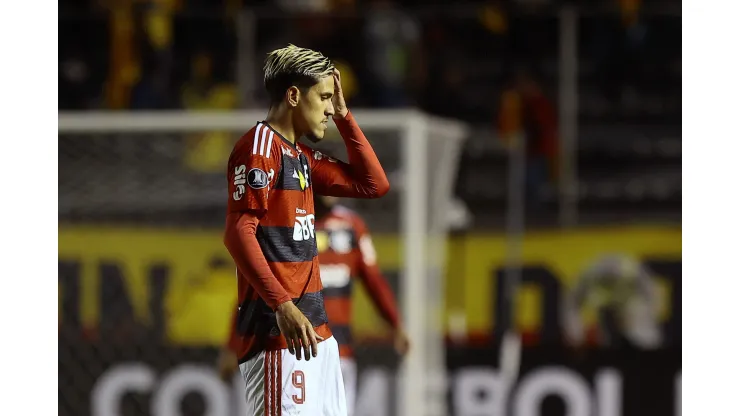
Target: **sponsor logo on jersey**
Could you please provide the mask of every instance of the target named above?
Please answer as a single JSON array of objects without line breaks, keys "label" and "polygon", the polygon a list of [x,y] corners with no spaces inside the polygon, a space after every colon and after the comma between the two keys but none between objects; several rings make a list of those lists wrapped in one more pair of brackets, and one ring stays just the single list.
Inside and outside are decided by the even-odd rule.
[{"label": "sponsor logo on jersey", "polygon": [[233,183],[235,187],[235,190],[232,195],[235,201],[241,200],[245,192],[246,174],[245,176],[246,168],[245,164],[240,166],[236,167],[234,173],[235,175]]},{"label": "sponsor logo on jersey", "polygon": [[331,233],[331,239],[330,244],[332,249],[338,253],[343,254],[349,253],[352,249],[352,237],[350,233],[346,230],[341,230],[335,231]]},{"label": "sponsor logo on jersey", "polygon": [[320,275],[322,283],[325,288],[332,288],[343,287],[350,283],[351,273],[349,266],[345,264],[320,264]]},{"label": "sponsor logo on jersey", "polygon": [[[292,177],[299,180],[299,185],[300,183],[301,190],[305,190],[308,186],[308,179],[307,175],[304,175],[304,173],[299,171],[300,170],[294,169]],[[307,166],[304,165],[304,170],[307,171]]]},{"label": "sponsor logo on jersey", "polygon": [[324,154],[319,151],[314,151],[314,153],[313,155],[315,160],[319,161],[325,158],[328,161],[332,163],[335,163],[336,161],[337,160],[329,156],[325,156]]},{"label": "sponsor logo on jersey", "polygon": [[261,189],[267,187],[269,183],[269,179],[267,173],[261,169],[257,168],[252,168],[247,175],[247,181],[250,187],[254,189]]},{"label": "sponsor logo on jersey", "polygon": [[377,257],[374,245],[370,236],[369,235],[365,235],[360,238],[358,243],[360,251],[362,255],[363,261],[366,265],[373,265],[377,262]]},{"label": "sponsor logo on jersey", "polygon": [[315,220],[315,216],[311,214],[304,216],[296,216],[294,226],[293,240],[298,241],[306,241],[311,239],[315,237],[315,228],[314,224]]},{"label": "sponsor logo on jersey", "polygon": [[294,157],[293,153],[292,152],[289,148],[282,146],[282,154],[285,155],[292,157]]}]

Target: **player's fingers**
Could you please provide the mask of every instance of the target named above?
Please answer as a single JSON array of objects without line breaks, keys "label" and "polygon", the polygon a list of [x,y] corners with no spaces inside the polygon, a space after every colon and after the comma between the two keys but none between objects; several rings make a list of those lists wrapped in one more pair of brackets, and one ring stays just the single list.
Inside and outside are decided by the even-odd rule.
[{"label": "player's fingers", "polygon": [[297,360],[301,360],[303,355],[302,352],[301,342],[300,337],[297,333],[295,338],[294,341],[294,346],[296,358]]},{"label": "player's fingers", "polygon": [[311,332],[312,333],[314,338],[318,341],[324,341],[325,339],[317,333],[316,333],[315,329],[311,326],[310,328]]},{"label": "player's fingers", "polygon": [[310,360],[311,355],[310,351],[311,347],[311,343],[309,340],[307,327],[311,328],[309,324],[304,324],[304,325],[301,330],[301,338],[303,349],[305,356],[306,360]]},{"label": "player's fingers", "polygon": [[295,355],[295,349],[293,339],[290,335],[287,334],[285,335],[287,347],[290,354]]},{"label": "player's fingers", "polygon": [[313,357],[316,357],[318,353],[318,343],[317,339],[319,339],[323,340],[315,331],[313,327],[309,327],[308,333],[311,347],[311,352]]}]

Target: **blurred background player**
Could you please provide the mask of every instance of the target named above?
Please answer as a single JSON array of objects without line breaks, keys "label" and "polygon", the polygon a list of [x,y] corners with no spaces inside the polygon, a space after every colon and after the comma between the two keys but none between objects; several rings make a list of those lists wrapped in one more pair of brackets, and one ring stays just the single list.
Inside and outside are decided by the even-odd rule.
[{"label": "blurred background player", "polygon": [[658,316],[660,306],[656,283],[650,270],[639,261],[629,256],[617,254],[608,254],[598,258],[581,273],[572,291],[567,295],[565,304],[565,328],[569,343],[575,347],[580,347],[585,343],[586,333],[580,314],[585,308],[595,312],[597,316],[597,342],[600,346],[612,348],[626,348],[651,349],[658,348],[661,344],[661,332]]},{"label": "blurred background player", "polygon": [[401,328],[395,300],[391,290],[376,264],[376,252],[366,225],[356,213],[345,207],[338,204],[338,198],[321,196],[316,199],[315,209],[317,216],[317,243],[325,301],[330,327],[339,344],[342,370],[349,416],[353,414],[357,388],[357,366],[353,357],[351,328],[352,314],[352,305],[351,301],[354,278],[359,278],[380,314],[393,330],[394,340],[394,347],[399,354],[403,355],[408,351],[409,341],[405,333]]},{"label": "blurred background player", "polygon": [[[357,368],[353,353],[351,328],[352,314],[352,294],[355,278],[359,278],[380,314],[393,330],[393,344],[397,353],[403,355],[408,351],[410,344],[407,336],[401,327],[395,299],[387,282],[382,275],[376,263],[376,253],[366,225],[357,213],[339,204],[338,197],[318,196],[315,202],[316,221],[315,227],[325,306],[329,320],[329,326],[339,345],[342,372],[347,400],[348,415],[353,415],[357,388]],[[234,318],[232,318],[232,332],[226,345],[222,348],[218,365],[222,378],[226,381],[230,380],[237,369],[237,359],[236,355],[239,345],[239,339],[234,331]],[[316,151],[315,157],[327,157]]]}]

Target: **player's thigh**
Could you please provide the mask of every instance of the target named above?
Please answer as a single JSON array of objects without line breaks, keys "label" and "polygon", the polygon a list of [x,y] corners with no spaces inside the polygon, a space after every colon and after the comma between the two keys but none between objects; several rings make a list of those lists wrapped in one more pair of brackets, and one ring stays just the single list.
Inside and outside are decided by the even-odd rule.
[{"label": "player's thigh", "polygon": [[315,357],[309,361],[297,359],[286,350],[280,350],[262,352],[255,357],[240,365],[240,370],[245,380],[246,386],[246,410],[250,416],[281,416],[285,415],[318,416],[324,416],[321,410],[323,405],[321,371],[321,363]]},{"label": "player's thigh", "polygon": [[282,387],[278,399],[278,404],[282,411],[281,415],[324,416],[322,409],[324,401],[324,381],[323,366],[321,349],[316,357],[311,357],[309,361],[304,359],[298,360],[286,350],[281,350],[274,353],[282,380]]},{"label": "player's thigh", "polygon": [[245,382],[246,388],[245,392],[246,408],[247,414],[258,416],[268,416],[268,403],[265,399],[270,397],[265,395],[265,390],[269,382],[266,378],[267,352],[262,352],[239,366],[240,372]]},{"label": "player's thigh", "polygon": [[247,409],[250,415],[265,416],[299,415],[304,416],[347,416],[347,406],[337,342],[331,337],[325,341],[320,343],[317,357],[313,357],[309,360],[298,360],[286,350],[270,351],[264,352],[240,366],[247,387],[246,391]]},{"label": "player's thigh", "polygon": [[323,411],[325,416],[347,416],[347,400],[341,363],[339,353],[339,347],[334,337],[330,337],[320,344],[319,354],[323,354],[324,389],[323,393],[324,397]]},{"label": "player's thigh", "polygon": [[351,416],[353,413],[356,399],[357,385],[357,366],[354,358],[348,357],[340,357],[340,364],[344,385],[347,404],[347,413]]}]

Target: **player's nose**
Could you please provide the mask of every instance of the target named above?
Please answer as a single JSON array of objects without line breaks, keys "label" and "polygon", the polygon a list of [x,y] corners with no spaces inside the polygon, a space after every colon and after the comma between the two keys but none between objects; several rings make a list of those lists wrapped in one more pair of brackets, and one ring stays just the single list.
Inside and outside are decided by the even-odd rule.
[{"label": "player's nose", "polygon": [[335,110],[333,105],[334,104],[330,102],[327,106],[325,113],[328,116],[332,116],[335,114]]}]

